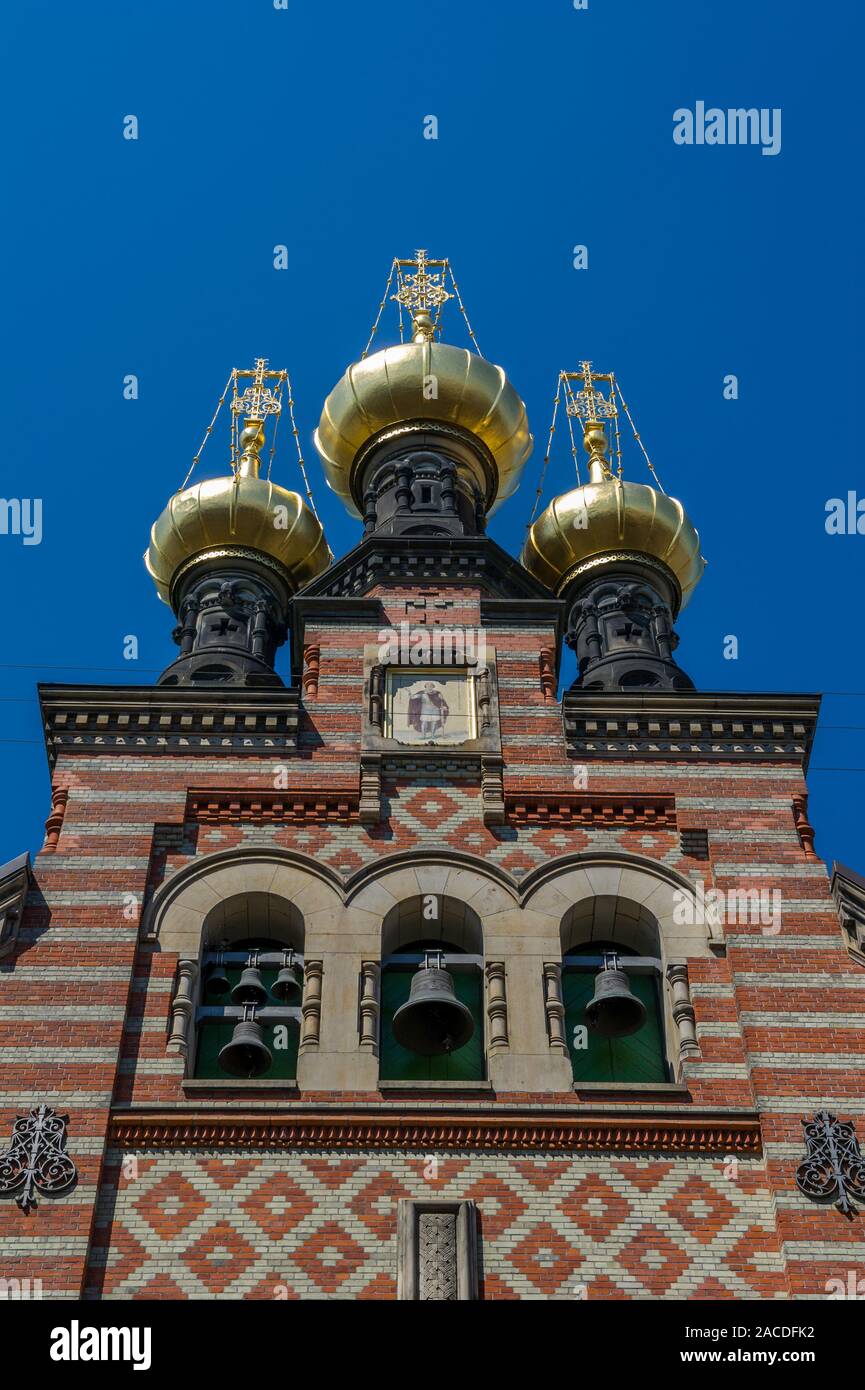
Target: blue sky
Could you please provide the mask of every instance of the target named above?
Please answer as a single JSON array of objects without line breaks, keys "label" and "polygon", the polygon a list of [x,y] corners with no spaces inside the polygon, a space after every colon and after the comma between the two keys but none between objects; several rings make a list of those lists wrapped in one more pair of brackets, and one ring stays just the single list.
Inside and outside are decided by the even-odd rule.
[{"label": "blue sky", "polygon": [[[598,369],[615,369],[666,489],[682,499],[702,536],[709,569],[680,623],[680,661],[701,689],[827,691],[810,781],[818,853],[865,870],[860,801],[865,785],[865,656],[860,615],[865,536],[827,536],[825,502],[864,486],[857,394],[861,369],[861,193],[853,162],[858,156],[861,20],[849,4],[688,0],[687,4],[565,0],[363,4],[217,0],[69,3],[24,0],[5,13],[2,107],[7,137],[7,214],[3,221],[5,446],[0,457],[0,496],[43,499],[42,544],[0,535],[0,571],[5,599],[0,748],[5,773],[0,860],[39,846],[50,793],[34,687],[38,680],[146,684],[173,658],[172,621],[141,564],[150,524],[184,476],[230,369],[260,354],[291,370],[305,455],[332,549],[342,554],[359,533],[326,487],[310,440],[324,396],[365,343],[391,259],[421,246],[450,257],[483,352],[504,365],[526,402],[537,445],[520,490],[493,521],[492,534],[518,552],[544,449],[557,371],[590,356]],[[674,145],[673,111],[705,105],[782,109],[782,149],[774,158],[751,146]],[[570,460],[560,431],[546,494],[571,486]],[[213,438],[202,475],[220,471],[222,440]],[[123,377],[139,376],[139,400],[123,400]],[[139,661],[123,661],[125,635],[139,637]],[[123,140],[123,118],[138,116],[139,140]],[[723,378],[738,376],[739,400],[723,400]],[[725,635],[739,637],[739,660],[723,659]],[[574,245],[588,246],[588,270],[573,269]],[[288,269],[273,269],[274,245],[288,246]],[[438,140],[423,139],[424,116],[438,117]],[[295,483],[289,453],[283,453],[279,481]],[[632,453],[629,475],[645,479]]]}]

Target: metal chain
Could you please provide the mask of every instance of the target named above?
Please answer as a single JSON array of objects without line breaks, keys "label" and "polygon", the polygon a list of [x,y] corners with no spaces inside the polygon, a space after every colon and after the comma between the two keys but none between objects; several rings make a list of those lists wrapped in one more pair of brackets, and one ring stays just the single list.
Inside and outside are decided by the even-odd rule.
[{"label": "metal chain", "polygon": [[298,462],[304,484],[307,499],[314,516],[319,520],[303,457],[298,429],[295,422],[293,392],[289,373],[285,371],[285,380],[287,384],[287,401],[292,432],[295,440],[298,458]]},{"label": "metal chain", "polygon": [[576,404],[573,394],[570,379],[564,371],[561,375],[564,380],[568,405],[573,409],[566,409],[568,420],[572,457],[578,486],[582,486],[582,482],[579,463],[579,455],[578,446],[574,435],[573,420],[576,414]]},{"label": "metal chain", "polygon": [[618,382],[616,380],[615,387],[632,430],[636,441],[639,445],[648,467],[659,487],[662,493],[667,494],[651,461],[642,440],[640,435],[637,431]]},{"label": "metal chain", "polygon": [[199,462],[205,446],[213,430],[218,415],[230,388],[235,380],[236,369],[232,369],[222,393],[219,398],[218,403],[211,421],[205,432],[202,442],[197,452],[194,456],[190,467],[178,491],[184,491],[194,469]]},{"label": "metal chain", "polygon": [[361,356],[361,360],[366,358],[378,328],[382,313],[388,298],[388,292],[391,286],[393,280],[394,272],[397,268],[397,261],[395,257],[392,262],[388,278],[383,297],[380,303],[376,317],[368,340],[365,348]]},{"label": "metal chain", "polygon": [[446,270],[450,275],[458,305],[466,325],[471,340],[478,355],[483,356],[474,333],[470,324],[450,262],[449,260],[445,262]]},{"label": "metal chain", "polygon": [[526,532],[528,533],[536,517],[541,499],[555,431],[557,414],[561,395],[562,373],[559,373],[556,392],[554,399],[552,416],[546,452],[542,464],[533,508],[526,527]]}]

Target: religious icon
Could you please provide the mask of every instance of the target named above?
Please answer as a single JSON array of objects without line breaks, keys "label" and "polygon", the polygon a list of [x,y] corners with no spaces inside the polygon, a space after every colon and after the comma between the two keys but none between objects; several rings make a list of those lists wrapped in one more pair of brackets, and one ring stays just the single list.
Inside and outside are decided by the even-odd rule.
[{"label": "religious icon", "polygon": [[415,744],[459,744],[476,737],[473,680],[466,672],[430,675],[419,678],[417,673],[391,669],[388,673],[387,700],[389,736],[402,743]]},{"label": "religious icon", "polygon": [[409,695],[408,712],[408,725],[424,737],[434,737],[443,731],[449,712],[447,701],[435,682],[427,681],[419,692]]}]

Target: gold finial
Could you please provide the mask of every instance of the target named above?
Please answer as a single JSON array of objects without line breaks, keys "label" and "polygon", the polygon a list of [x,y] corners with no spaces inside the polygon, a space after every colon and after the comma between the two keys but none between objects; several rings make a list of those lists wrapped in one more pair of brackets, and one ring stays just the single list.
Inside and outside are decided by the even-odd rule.
[{"label": "gold finial", "polygon": [[[593,372],[591,361],[581,361],[579,373],[563,373],[566,381],[583,381],[582,389],[575,393],[568,392],[567,413],[584,421],[583,443],[589,458],[588,466],[590,482],[600,482],[611,479],[612,473],[607,456],[608,442],[603,420],[618,418],[612,374]],[[610,390],[608,397],[594,386],[596,382],[609,382]]]},{"label": "gold finial", "polygon": [[[280,399],[265,383],[267,379],[284,380],[285,373],[267,369],[267,358],[256,358],[254,369],[237,369],[235,373],[235,393],[230,407],[235,417],[244,416],[244,426],[239,435],[240,456],[236,469],[237,475],[243,477],[258,477],[260,469],[260,452],[265,442],[264,423],[269,415],[279,416],[281,409]],[[252,379],[252,384],[245,389],[242,395],[237,394],[237,380],[242,377]]]},{"label": "gold finial", "polygon": [[[430,341],[434,338],[435,327],[430,312],[433,308],[439,308],[452,296],[443,285],[448,262],[443,260],[428,259],[426,249],[417,249],[414,259],[404,260],[396,259],[396,265],[399,269],[399,290],[390,297],[411,312],[413,325],[413,342]],[[402,275],[402,268],[410,266],[416,268],[416,274]],[[439,268],[433,273],[429,273],[429,267]]]}]

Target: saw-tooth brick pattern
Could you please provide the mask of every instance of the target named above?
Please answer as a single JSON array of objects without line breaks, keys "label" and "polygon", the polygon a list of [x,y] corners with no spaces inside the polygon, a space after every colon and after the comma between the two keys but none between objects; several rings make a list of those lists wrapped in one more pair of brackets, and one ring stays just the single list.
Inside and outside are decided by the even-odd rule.
[{"label": "saw-tooth brick pattern", "polygon": [[[709,861],[684,855],[677,825],[508,822],[485,826],[478,776],[384,775],[381,825],[322,819],[292,824],[186,820],[190,790],[288,790],[359,794],[364,645],[380,641],[377,625],[347,618],[307,623],[305,641],[320,648],[316,698],[300,702],[297,742],[275,754],[237,749],[58,747],[53,784],[68,796],[55,846],[37,856],[18,943],[2,963],[0,1027],[0,1149],[6,1145],[15,1116],[42,1102],[70,1115],[68,1146],[79,1170],[78,1188],[24,1216],[11,1199],[0,1202],[0,1270],[5,1278],[41,1278],[46,1295],[130,1297],[395,1297],[395,1199],[430,1195],[421,1154],[331,1153],[137,1153],[137,1178],[123,1177],[117,1153],[102,1162],[111,1106],[185,1104],[182,1057],[164,1050],[176,959],[136,939],[141,907],[173,875],[210,854],[246,845],[271,845],[301,852],[343,880],[395,853],[458,852],[509,876],[517,891],[534,872],[591,851],[638,856],[724,895],[726,951],[688,961],[700,1056],[683,1065],[688,1107],[758,1110],[765,1158],[738,1160],[738,1181],[725,1176],[723,1157],[469,1153],[441,1160],[437,1194],[480,1205],[484,1298],[587,1297],[819,1297],[852,1267],[865,1278],[865,1214],[851,1221],[799,1193],[794,1172],[804,1153],[801,1122],[826,1105],[865,1133],[861,1057],[865,1056],[865,971],[845,948],[823,863],[803,853],[794,821],[793,798],[806,790],[799,761],[641,760],[638,752],[586,762],[586,793],[660,797],[674,804],[680,824],[708,831]],[[573,796],[575,761],[566,750],[561,705],[541,686],[538,653],[556,640],[553,620],[510,617],[486,627],[498,675],[505,795]],[[452,602],[447,623],[479,623],[480,593],[430,582],[382,589],[385,620],[397,625],[418,596]],[[500,1092],[484,1103],[554,1108],[583,1097]],[[247,1103],[228,1094],[205,1102],[213,1113],[229,1113]],[[393,1105],[393,1098],[373,1089],[340,1102]],[[743,920],[740,893],[759,895]],[[616,1102],[636,1111],[648,1103],[630,1095]]]}]

